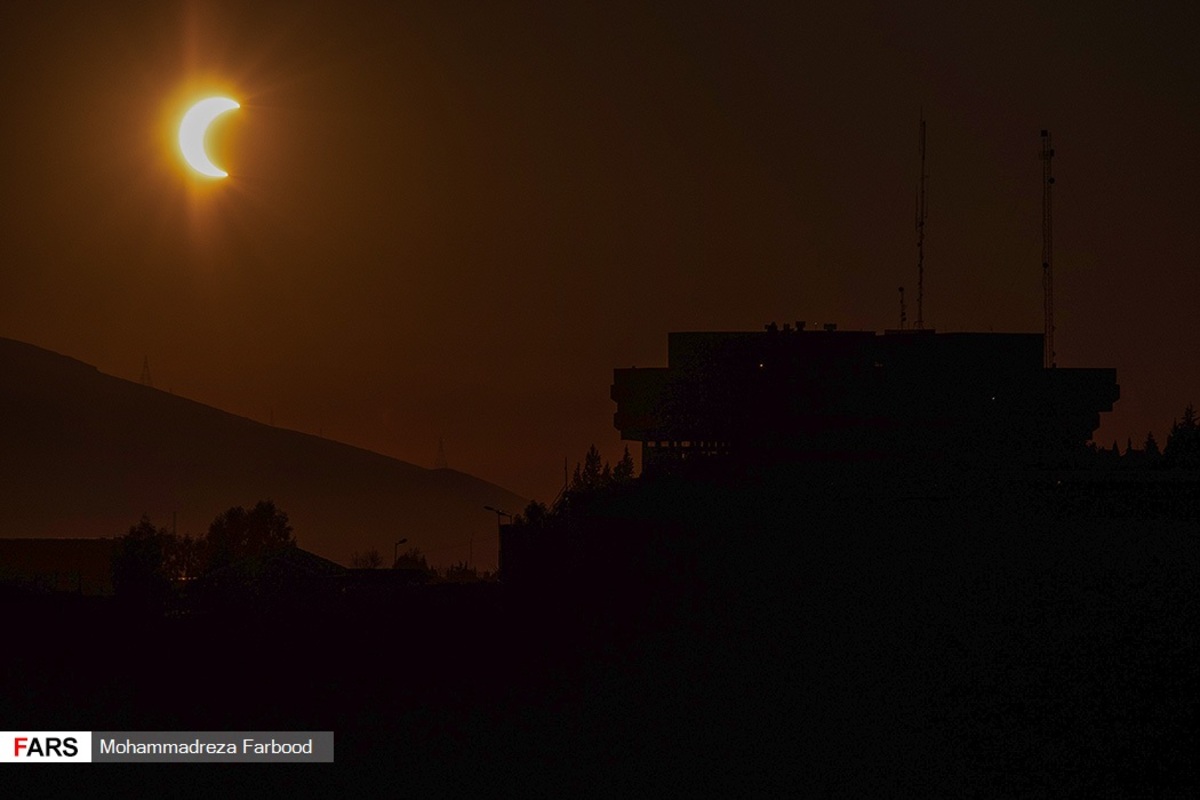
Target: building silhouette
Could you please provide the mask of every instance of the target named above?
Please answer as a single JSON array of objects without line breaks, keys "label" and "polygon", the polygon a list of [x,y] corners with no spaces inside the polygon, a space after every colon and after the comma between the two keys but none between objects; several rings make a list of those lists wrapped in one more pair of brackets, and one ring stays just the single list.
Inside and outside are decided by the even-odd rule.
[{"label": "building silhouette", "polygon": [[66,593],[84,595],[109,595],[113,594],[112,563],[116,542],[113,538],[84,539],[80,538],[0,538],[0,593],[7,588],[40,593]]},{"label": "building silhouette", "polygon": [[670,332],[667,367],[615,369],[611,396],[618,406],[613,420],[623,439],[642,443],[643,470],[654,470],[714,456],[750,462],[903,459],[1034,464],[1060,463],[1080,452],[1120,394],[1114,369],[1044,368],[1042,335],[1022,333],[938,333],[932,330],[840,331],[833,324],[814,331],[801,322],[780,327],[772,323],[759,332]]}]

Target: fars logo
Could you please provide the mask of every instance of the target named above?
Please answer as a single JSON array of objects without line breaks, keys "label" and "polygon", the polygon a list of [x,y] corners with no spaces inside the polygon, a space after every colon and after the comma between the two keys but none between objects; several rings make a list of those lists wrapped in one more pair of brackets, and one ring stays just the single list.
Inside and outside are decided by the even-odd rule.
[{"label": "fars logo", "polygon": [[0,731],[0,763],[87,762],[91,762],[91,732],[67,731]]}]

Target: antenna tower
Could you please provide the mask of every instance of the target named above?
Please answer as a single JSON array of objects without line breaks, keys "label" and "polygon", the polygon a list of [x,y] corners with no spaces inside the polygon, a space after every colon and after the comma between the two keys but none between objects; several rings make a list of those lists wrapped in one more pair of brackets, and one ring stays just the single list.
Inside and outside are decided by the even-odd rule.
[{"label": "antenna tower", "polygon": [[1055,153],[1048,130],[1043,129],[1041,133],[1042,147],[1041,157],[1043,164],[1042,225],[1043,248],[1042,253],[1042,274],[1044,294],[1044,366],[1053,369],[1056,365],[1056,355],[1054,341],[1053,268],[1052,264],[1053,250],[1052,225],[1052,187],[1054,183],[1052,172],[1052,159]]},{"label": "antenna tower", "polygon": [[448,465],[444,447],[444,441],[442,437],[439,437],[437,454],[435,460],[434,469],[446,469]]},{"label": "antenna tower", "polygon": [[145,386],[153,387],[150,370],[148,362],[148,356],[144,356],[140,379],[140,383]]},{"label": "antenna tower", "polygon": [[927,214],[926,209],[926,171],[925,167],[926,153],[926,123],[921,112],[919,131],[920,174],[916,213],[916,222],[918,257],[918,281],[916,329],[924,330],[923,307],[924,244],[924,232]]},{"label": "antenna tower", "polygon": [[905,288],[902,286],[899,287],[900,315],[900,330],[905,330],[907,322],[907,314],[905,300]]}]

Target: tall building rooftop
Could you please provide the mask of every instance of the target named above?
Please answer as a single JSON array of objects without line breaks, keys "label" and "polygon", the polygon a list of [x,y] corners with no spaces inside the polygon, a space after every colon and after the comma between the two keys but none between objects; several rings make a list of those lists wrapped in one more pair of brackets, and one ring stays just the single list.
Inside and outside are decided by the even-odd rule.
[{"label": "tall building rooftop", "polygon": [[842,331],[829,324],[814,331],[800,323],[753,332],[677,332],[668,334],[668,362],[666,367],[615,369],[611,397],[617,404],[614,423],[624,439],[643,443],[643,467],[654,467],[707,456],[817,460],[913,457],[952,459],[1000,458],[1025,462],[1052,460],[1083,447],[1120,394],[1114,369],[1043,368],[1043,335],[1028,333],[939,333],[932,331]]}]

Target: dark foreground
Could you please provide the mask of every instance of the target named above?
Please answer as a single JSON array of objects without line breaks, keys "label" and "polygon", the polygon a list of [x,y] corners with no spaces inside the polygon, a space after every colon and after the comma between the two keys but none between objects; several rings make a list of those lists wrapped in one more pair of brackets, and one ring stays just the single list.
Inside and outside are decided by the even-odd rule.
[{"label": "dark foreground", "polygon": [[[438,794],[637,795],[688,792],[806,796],[1082,796],[1191,795],[1200,785],[1200,557],[1194,481],[1138,488],[1017,481],[829,481],[808,475],[703,484],[663,483],[595,501],[586,510],[588,536],[604,544],[585,565],[569,562],[534,585],[423,586],[383,597],[301,602],[274,609],[238,609],[157,619],[82,598],[5,599],[0,709],[6,729],[163,730],[335,730],[336,765],[121,766],[121,777],[180,792],[221,786],[271,794],[315,788],[328,796]],[[72,767],[81,783],[115,776],[116,764]]]}]

